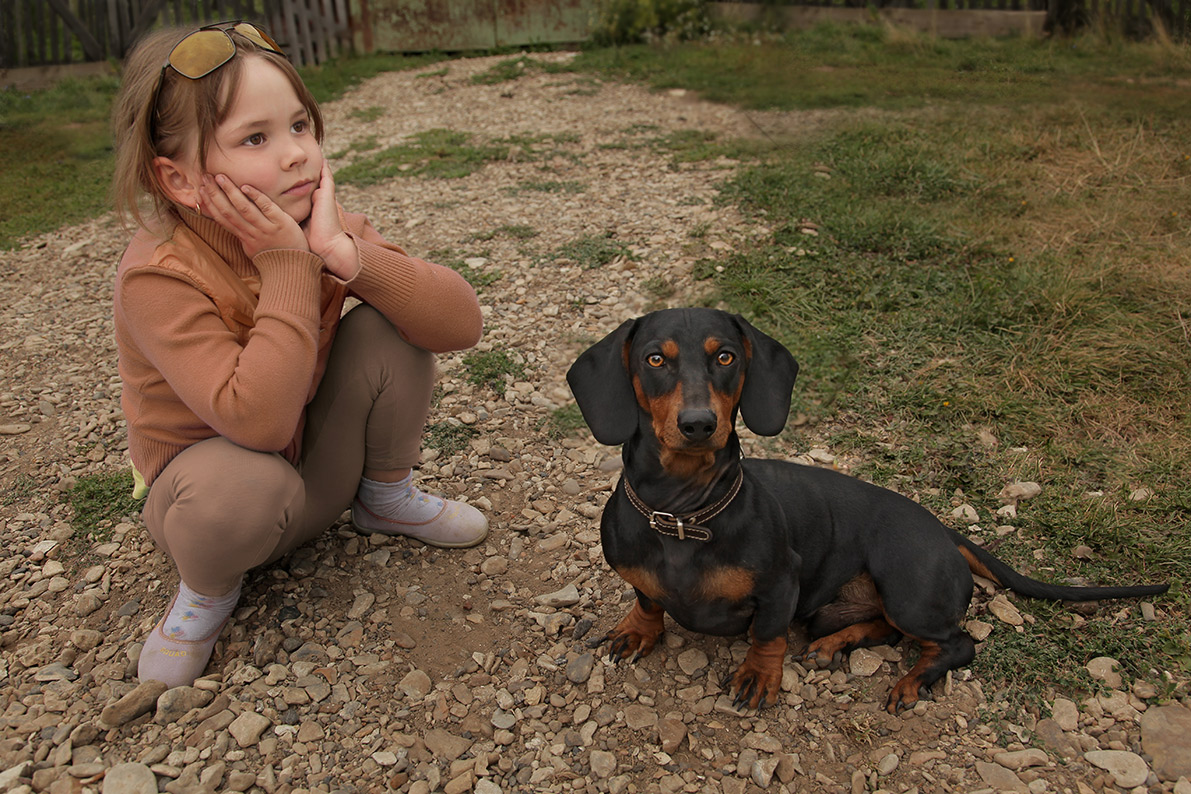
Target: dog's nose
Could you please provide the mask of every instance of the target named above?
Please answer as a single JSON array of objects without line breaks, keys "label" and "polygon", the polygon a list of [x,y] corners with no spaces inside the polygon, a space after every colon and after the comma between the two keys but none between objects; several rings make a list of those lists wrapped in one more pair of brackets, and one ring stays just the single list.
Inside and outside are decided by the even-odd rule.
[{"label": "dog's nose", "polygon": [[715,431],[717,424],[716,414],[710,409],[688,409],[680,412],[678,416],[678,427],[684,437],[692,441],[703,441],[708,439]]}]

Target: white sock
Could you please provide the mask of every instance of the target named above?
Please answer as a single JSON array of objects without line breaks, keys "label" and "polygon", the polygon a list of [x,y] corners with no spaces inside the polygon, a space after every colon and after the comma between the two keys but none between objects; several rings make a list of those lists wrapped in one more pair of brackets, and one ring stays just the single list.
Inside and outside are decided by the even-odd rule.
[{"label": "white sock", "polygon": [[234,609],[242,591],[239,585],[227,595],[215,597],[198,594],[182,582],[177,596],[170,611],[165,617],[161,625],[162,634],[169,639],[177,641],[197,641],[206,639],[221,626]]},{"label": "white sock", "polygon": [[443,511],[444,503],[442,499],[425,494],[413,485],[412,473],[396,483],[384,483],[361,477],[357,495],[361,503],[374,514],[395,521],[418,524],[432,520]]}]

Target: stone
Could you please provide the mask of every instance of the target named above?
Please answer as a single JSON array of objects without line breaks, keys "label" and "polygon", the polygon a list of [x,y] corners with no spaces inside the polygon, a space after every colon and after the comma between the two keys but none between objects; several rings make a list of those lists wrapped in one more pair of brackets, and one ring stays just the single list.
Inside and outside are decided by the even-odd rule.
[{"label": "stone", "polygon": [[658,717],[657,712],[652,709],[642,705],[637,704],[633,704],[626,707],[624,711],[626,724],[633,729],[645,729],[654,727],[658,722]]},{"label": "stone", "polygon": [[572,583],[557,591],[535,597],[534,601],[542,605],[557,608],[572,606],[579,602],[580,598],[577,586]]},{"label": "stone", "polygon": [[888,776],[898,767],[900,760],[898,756],[894,753],[888,753],[880,759],[877,765],[878,774],[882,776]]},{"label": "stone", "polygon": [[1014,772],[998,764],[981,761],[976,761],[975,765],[977,772],[986,785],[998,791],[1012,791],[1021,794],[1031,794],[1030,789]]},{"label": "stone", "polygon": [[241,748],[254,746],[259,742],[262,735],[272,724],[270,719],[261,714],[246,711],[237,716],[228,726],[228,730]]},{"label": "stone", "polygon": [[101,790],[102,794],[157,794],[157,776],[153,774],[151,769],[143,764],[133,763],[115,764],[111,769],[107,770]]},{"label": "stone", "polygon": [[594,655],[590,652],[585,652],[569,662],[566,667],[566,676],[569,681],[577,684],[586,682],[591,675],[594,665]]},{"label": "stone", "polygon": [[693,676],[697,675],[706,668],[709,662],[707,654],[702,650],[698,648],[691,648],[678,655],[677,661],[680,669],[688,676]]},{"label": "stone", "polygon": [[1015,772],[1026,768],[1046,765],[1050,761],[1045,752],[1034,747],[1022,750],[997,753],[993,760],[997,763]]},{"label": "stone", "polygon": [[1020,626],[1024,624],[1024,620],[1021,614],[1015,606],[1002,593],[994,597],[988,604],[988,611],[1003,622],[1015,626]]},{"label": "stone", "polygon": [[104,708],[100,715],[100,722],[107,727],[118,727],[148,712],[154,708],[157,700],[167,689],[167,684],[154,680],[149,680],[141,683],[118,700]]},{"label": "stone", "polygon": [[1119,689],[1124,681],[1118,671],[1120,665],[1118,661],[1109,657],[1097,657],[1088,662],[1086,668],[1093,679],[1099,680],[1111,689]]},{"label": "stone", "polygon": [[204,707],[214,699],[214,693],[192,687],[183,686],[169,689],[158,698],[154,722],[160,725],[167,725],[175,722],[193,709]]},{"label": "stone", "polygon": [[430,678],[426,673],[418,669],[414,669],[405,676],[397,686],[406,696],[416,700],[422,699],[430,692],[432,685]]},{"label": "stone", "polygon": [[869,677],[880,670],[884,661],[882,657],[868,648],[857,648],[849,654],[849,669],[853,675],[861,677]]},{"label": "stone", "polygon": [[1143,759],[1133,752],[1120,750],[1094,750],[1084,754],[1085,760],[1097,767],[1109,772],[1112,776],[1116,785],[1126,789],[1131,789],[1144,784],[1150,773],[1150,769]]},{"label": "stone", "polygon": [[1075,758],[1079,752],[1072,739],[1060,726],[1054,719],[1042,719],[1035,725],[1035,732],[1045,746],[1065,759]]},{"label": "stone", "polygon": [[1042,490],[1041,486],[1037,482],[1025,481],[1020,481],[1008,484],[1002,488],[998,495],[998,499],[1004,503],[1015,504],[1020,501],[1032,498],[1040,494]]},{"label": "stone", "polygon": [[503,794],[501,787],[489,778],[481,778],[476,781],[473,790],[474,794]]},{"label": "stone", "polygon": [[778,763],[778,759],[771,757],[757,759],[752,765],[751,778],[756,785],[763,789],[768,789],[774,777]]},{"label": "stone", "polygon": [[1071,700],[1064,698],[1056,698],[1052,707],[1052,713],[1054,720],[1063,731],[1071,732],[1077,729],[1079,722],[1079,711],[1077,705]]},{"label": "stone", "polygon": [[1191,778],[1191,709],[1181,705],[1167,705],[1148,709],[1140,718],[1143,751],[1152,758],[1152,768],[1159,779],[1166,782],[1175,781],[1184,777]]},{"label": "stone", "polygon": [[592,774],[601,779],[606,779],[610,777],[615,773],[617,766],[617,760],[613,753],[601,750],[593,750],[590,755],[589,762]]},{"label": "stone", "polygon": [[437,757],[452,761],[456,760],[471,748],[473,740],[456,735],[442,729],[432,729],[425,734],[424,739],[427,748]]},{"label": "stone", "polygon": [[663,751],[670,754],[675,753],[681,745],[687,734],[687,726],[679,719],[665,718],[658,721],[658,732]]}]

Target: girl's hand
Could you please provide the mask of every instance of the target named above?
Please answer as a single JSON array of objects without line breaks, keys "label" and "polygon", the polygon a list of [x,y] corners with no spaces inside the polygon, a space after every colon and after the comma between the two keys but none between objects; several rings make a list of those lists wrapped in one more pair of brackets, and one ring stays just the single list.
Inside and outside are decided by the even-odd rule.
[{"label": "girl's hand", "polygon": [[238,186],[222,173],[212,177],[204,175],[200,191],[205,213],[240,241],[247,256],[251,259],[263,251],[274,249],[310,250],[306,237],[299,225],[270,199],[258,190],[248,185]]},{"label": "girl's hand", "polygon": [[344,232],[340,224],[334,189],[334,180],[329,166],[324,159],[321,172],[319,185],[313,194],[311,215],[303,226],[310,250],[323,258],[327,270],[344,281],[349,281],[357,275],[360,268],[358,250],[354,240]]}]

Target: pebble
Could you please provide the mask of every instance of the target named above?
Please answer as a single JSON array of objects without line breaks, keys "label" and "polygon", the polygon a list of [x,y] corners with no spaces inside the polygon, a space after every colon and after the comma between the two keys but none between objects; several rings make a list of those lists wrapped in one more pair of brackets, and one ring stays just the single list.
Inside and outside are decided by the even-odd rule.
[{"label": "pebble", "polygon": [[1017,792],[1021,794],[1030,794],[1030,788],[1013,771],[999,764],[982,761],[976,761],[975,766],[978,774],[987,786],[1000,792],[1008,791]]},{"label": "pebble", "polygon": [[625,721],[629,728],[639,730],[654,727],[658,722],[658,717],[657,712],[650,708],[637,704],[633,704],[626,707],[624,711]]},{"label": "pebble", "polygon": [[1150,774],[1150,769],[1144,760],[1138,755],[1130,751],[1116,750],[1094,750],[1084,754],[1084,758],[1090,763],[1109,772],[1113,777],[1115,783],[1122,788],[1129,789],[1143,785]]},{"label": "pebble", "polygon": [[1118,661],[1109,657],[1095,657],[1087,663],[1086,668],[1093,679],[1103,682],[1110,689],[1119,689],[1124,681],[1118,671],[1120,665]]},{"label": "pebble", "polygon": [[1039,483],[1030,481],[1020,481],[1008,484],[1002,488],[998,495],[998,499],[1006,503],[1015,504],[1020,501],[1032,498],[1038,495],[1042,492],[1042,488]]},{"label": "pebble", "polygon": [[591,771],[598,779],[608,779],[616,772],[618,762],[615,754],[602,750],[593,750],[590,755],[589,762]]},{"label": "pebble", "polygon": [[575,605],[579,602],[580,598],[577,586],[572,583],[559,590],[535,597],[534,601],[547,607],[562,608]]},{"label": "pebble", "polygon": [[424,672],[418,669],[414,669],[405,676],[398,685],[398,688],[408,697],[415,700],[419,700],[424,697],[430,692],[432,685],[430,677]]},{"label": "pebble", "polygon": [[1076,730],[1079,723],[1079,711],[1077,705],[1068,698],[1055,698],[1052,708],[1053,719],[1063,731],[1071,732]]},{"label": "pebble", "polygon": [[271,720],[262,714],[246,711],[235,717],[227,727],[230,734],[242,748],[256,745],[260,740],[263,733],[272,726]]},{"label": "pebble", "polygon": [[154,709],[158,697],[167,690],[167,685],[160,681],[150,680],[139,684],[115,702],[105,707],[100,714],[100,720],[102,724],[112,727],[118,727]]},{"label": "pebble", "polygon": [[883,667],[884,659],[879,655],[868,648],[858,648],[849,653],[849,669],[853,675],[861,677],[870,677]]},{"label": "pebble", "polygon": [[993,759],[996,763],[1016,772],[1026,768],[1045,765],[1050,762],[1044,750],[1033,748],[1022,750],[997,753]]},{"label": "pebble", "polygon": [[990,613],[1003,622],[1013,626],[1022,626],[1025,621],[1018,609],[1008,600],[1006,596],[1002,593],[997,595],[989,602],[987,606]]},{"label": "pebble", "polygon": [[1162,781],[1176,781],[1181,778],[1191,778],[1191,708],[1181,705],[1173,704],[1149,709],[1140,717],[1143,750],[1150,757],[1153,770]]}]

